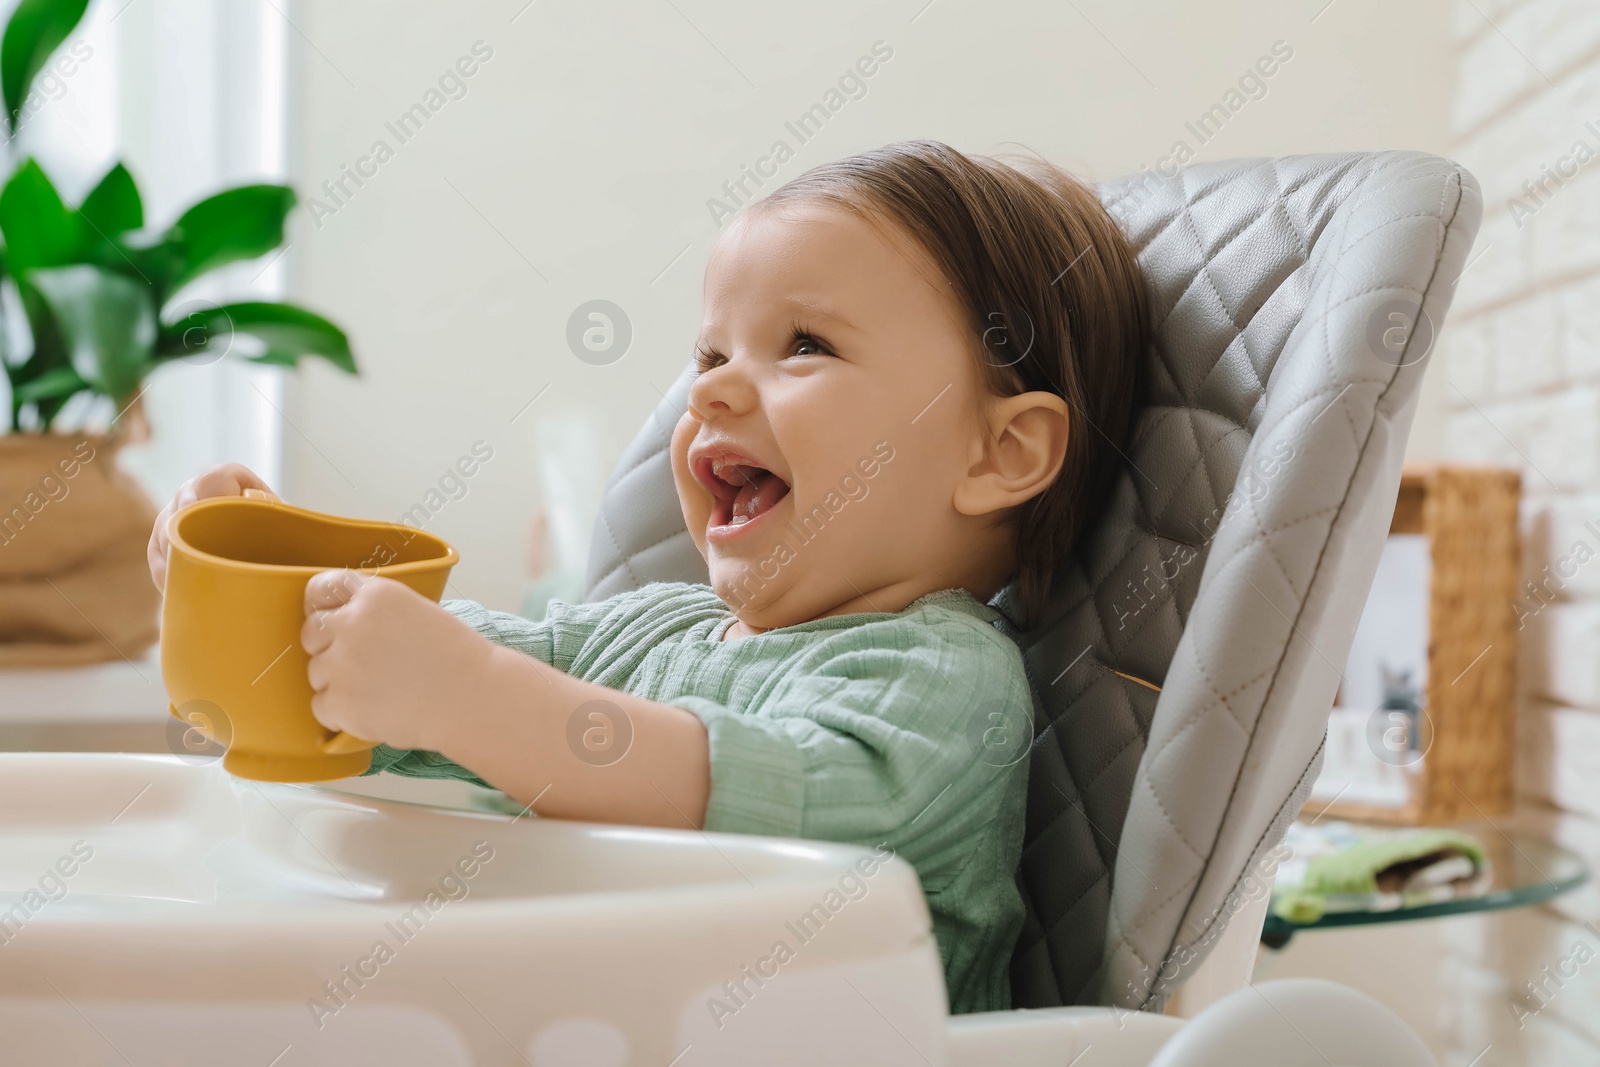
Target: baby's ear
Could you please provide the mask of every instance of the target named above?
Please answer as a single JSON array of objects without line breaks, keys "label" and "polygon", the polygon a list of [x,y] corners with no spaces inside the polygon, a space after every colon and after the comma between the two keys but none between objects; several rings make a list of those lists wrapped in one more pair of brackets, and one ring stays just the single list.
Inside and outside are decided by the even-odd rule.
[{"label": "baby's ear", "polygon": [[973,444],[968,472],[956,488],[953,504],[961,514],[978,516],[1013,508],[1042,493],[1054,482],[1064,462],[1070,424],[1066,401],[1053,393],[1036,391],[990,400],[980,430]]}]

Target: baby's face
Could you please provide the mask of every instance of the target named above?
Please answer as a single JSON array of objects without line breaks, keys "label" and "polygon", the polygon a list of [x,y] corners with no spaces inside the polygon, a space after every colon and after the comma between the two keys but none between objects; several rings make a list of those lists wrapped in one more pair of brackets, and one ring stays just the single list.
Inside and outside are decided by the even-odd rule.
[{"label": "baby's face", "polygon": [[834,611],[899,610],[914,597],[955,582],[938,580],[969,542],[972,518],[959,514],[951,500],[957,483],[974,462],[984,393],[970,333],[937,270],[914,243],[844,210],[819,204],[745,212],[719,241],[706,270],[699,374],[671,444],[674,478],[687,525],[709,567],[711,585],[748,626],[764,629],[795,624]]}]

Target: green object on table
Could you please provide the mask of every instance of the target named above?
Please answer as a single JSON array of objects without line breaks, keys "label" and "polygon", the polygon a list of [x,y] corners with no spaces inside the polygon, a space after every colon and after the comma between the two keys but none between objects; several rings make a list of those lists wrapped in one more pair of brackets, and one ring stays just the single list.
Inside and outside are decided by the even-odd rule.
[{"label": "green object on table", "polygon": [[1308,861],[1304,880],[1299,887],[1274,901],[1273,912],[1285,919],[1299,925],[1314,923],[1323,916],[1329,896],[1379,893],[1378,877],[1385,869],[1447,849],[1457,850],[1471,860],[1476,870],[1484,868],[1484,853],[1479,841],[1467,834],[1453,829],[1436,829],[1398,836],[1372,839]]}]

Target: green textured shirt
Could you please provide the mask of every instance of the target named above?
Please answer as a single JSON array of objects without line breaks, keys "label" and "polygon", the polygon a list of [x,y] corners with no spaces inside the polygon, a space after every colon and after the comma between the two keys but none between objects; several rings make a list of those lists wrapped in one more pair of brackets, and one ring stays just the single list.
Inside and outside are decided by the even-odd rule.
[{"label": "green textured shirt", "polygon": [[[705,830],[816,839],[891,848],[917,870],[931,914],[953,1013],[1010,1009],[1008,964],[1024,913],[1015,878],[1022,843],[1031,701],[1019,649],[992,624],[998,613],[962,590],[927,594],[897,613],[871,612],[826,617],[726,642],[720,638],[736,617],[706,585],[656,583],[592,604],[551,603],[541,622],[488,610],[470,600],[445,601],[444,606],[484,635],[582,679],[692,712],[708,731],[711,780]],[[436,753],[377,747],[371,770],[488,783]]]}]

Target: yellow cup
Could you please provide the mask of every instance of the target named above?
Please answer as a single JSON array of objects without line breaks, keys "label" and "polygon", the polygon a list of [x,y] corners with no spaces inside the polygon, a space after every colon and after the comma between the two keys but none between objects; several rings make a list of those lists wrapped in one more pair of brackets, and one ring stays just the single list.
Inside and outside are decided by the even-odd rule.
[{"label": "yellow cup", "polygon": [[242,497],[207,498],[185,507],[170,519],[168,564],[160,643],[161,667],[172,714],[226,749],[223,767],[241,778],[282,782],[320,781],[357,775],[369,768],[373,743],[324,728],[312,715],[307,655],[300,643],[307,579],[324,569],[349,568],[397,580],[437,602],[459,553],[442,539],[407,525],[342,518],[289,505],[251,489]]}]

